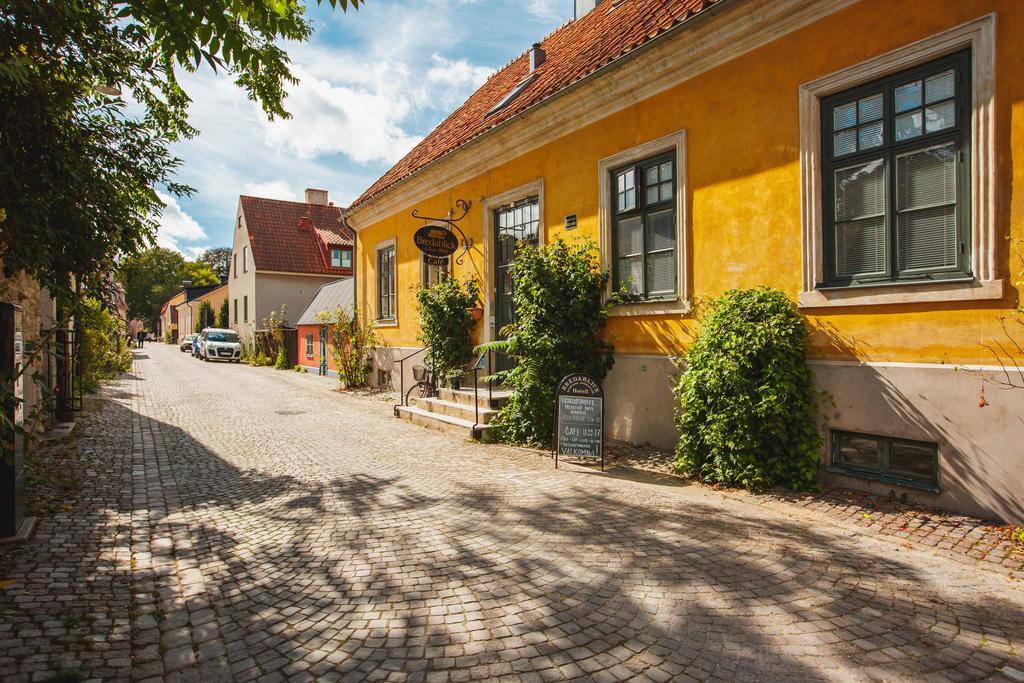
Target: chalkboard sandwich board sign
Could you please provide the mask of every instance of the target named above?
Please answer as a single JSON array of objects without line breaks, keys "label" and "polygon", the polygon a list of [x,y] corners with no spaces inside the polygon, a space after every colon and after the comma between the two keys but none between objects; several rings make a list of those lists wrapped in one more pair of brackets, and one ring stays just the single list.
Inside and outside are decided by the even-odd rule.
[{"label": "chalkboard sandwich board sign", "polygon": [[581,373],[573,373],[560,380],[557,390],[557,401],[555,419],[555,464],[557,469],[560,454],[590,460],[600,460],[602,472],[604,468],[603,439],[603,392],[600,382],[591,376]]}]

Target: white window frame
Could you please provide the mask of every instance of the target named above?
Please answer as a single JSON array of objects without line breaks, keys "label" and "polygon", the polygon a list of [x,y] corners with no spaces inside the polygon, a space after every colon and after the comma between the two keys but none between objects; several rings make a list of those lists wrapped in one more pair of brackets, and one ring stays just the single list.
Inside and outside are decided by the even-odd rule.
[{"label": "white window frame", "polygon": [[[391,238],[374,245],[374,318],[376,327],[398,327],[398,309],[399,305],[398,286],[398,264],[396,238]],[[395,248],[394,270],[395,304],[392,318],[380,319],[380,310],[379,257],[380,252],[389,248]]]},{"label": "white window frame", "polygon": [[[677,289],[675,298],[619,305],[612,308],[610,316],[638,316],[687,314],[691,310],[689,272],[688,238],[690,227],[690,217],[687,210],[688,178],[686,157],[687,151],[687,133],[684,129],[604,158],[598,162],[599,189],[599,244],[602,266],[610,272],[614,266],[613,241],[613,215],[611,173],[616,169],[653,157],[675,151],[675,160]],[[612,291],[609,284],[608,295]]]},{"label": "white window frame", "polygon": [[545,211],[545,180],[541,178],[531,182],[485,198],[482,203],[483,215],[483,252],[485,256],[486,289],[483,293],[484,318],[487,322],[482,331],[482,342],[494,341],[497,337],[495,328],[493,301],[496,287],[494,267],[494,214],[499,208],[534,196],[538,197],[538,245],[546,244]]},{"label": "white window frame", "polygon": [[[339,247],[330,247],[330,266],[334,268],[342,268],[342,249]],[[337,265],[335,265],[334,255],[337,251]]]},{"label": "white window frame", "polygon": [[[995,14],[988,15],[804,84],[799,89],[801,164],[802,289],[798,296],[799,307],[806,308],[1001,299],[1005,293],[1005,282],[997,277],[996,258],[998,248],[996,195]],[[816,285],[824,281],[823,208],[820,101],[825,97],[889,75],[921,65],[966,48],[971,49],[971,165],[967,175],[971,186],[970,210],[971,270],[973,281],[912,284],[887,284],[816,290]]]}]

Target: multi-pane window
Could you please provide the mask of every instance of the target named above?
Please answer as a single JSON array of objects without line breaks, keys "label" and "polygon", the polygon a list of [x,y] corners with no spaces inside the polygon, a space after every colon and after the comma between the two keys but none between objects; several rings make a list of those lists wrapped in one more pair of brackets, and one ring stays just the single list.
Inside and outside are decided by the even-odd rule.
[{"label": "multi-pane window", "polygon": [[239,322],[238,307],[238,300],[236,297],[233,301],[233,317],[234,323],[236,326]]},{"label": "multi-pane window", "polygon": [[313,350],[314,336],[312,333],[307,333],[305,337],[305,349],[307,358],[313,358],[314,354]]},{"label": "multi-pane window", "polygon": [[831,453],[833,467],[854,473],[880,477],[885,479],[932,487],[938,486],[938,458],[937,445],[933,443],[840,431],[833,431]]},{"label": "multi-pane window", "polygon": [[673,298],[677,293],[676,196],[676,174],[674,154],[666,154],[615,170],[612,174],[613,238],[613,265],[614,285],[616,289],[626,286],[632,294],[643,300],[655,300]]},{"label": "multi-pane window", "polygon": [[243,322],[248,322],[248,297],[244,295],[243,300]]},{"label": "multi-pane window", "polygon": [[378,250],[377,255],[378,303],[378,312],[377,319],[382,320],[391,320],[395,319],[396,289],[395,254],[395,246],[390,246]]},{"label": "multi-pane window", "polygon": [[331,248],[331,266],[337,268],[352,268],[352,250],[344,248]]},{"label": "multi-pane window", "polygon": [[243,272],[247,272],[247,246],[243,246],[242,261],[243,268]]},{"label": "multi-pane window", "polygon": [[238,270],[238,257],[237,253],[232,254],[233,262],[233,277],[237,278]]},{"label": "multi-pane window", "polygon": [[969,52],[963,52],[822,100],[825,235],[825,286],[948,279],[969,276],[968,242],[969,84]]}]

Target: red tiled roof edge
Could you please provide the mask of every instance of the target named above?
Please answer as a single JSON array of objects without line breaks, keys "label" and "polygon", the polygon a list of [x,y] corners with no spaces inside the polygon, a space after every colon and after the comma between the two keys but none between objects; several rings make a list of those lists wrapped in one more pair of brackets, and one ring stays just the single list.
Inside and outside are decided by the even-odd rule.
[{"label": "red tiled roof edge", "polygon": [[[568,22],[543,39],[541,45],[547,60],[536,70],[537,78],[504,108],[489,116],[488,112],[528,74],[529,49],[496,72],[458,108],[447,117],[425,138],[366,190],[345,212],[350,211],[386,192],[480,137],[512,121],[537,106],[550,101],[571,87],[668,34],[708,8],[729,0],[627,0],[616,5],[606,1],[578,20]],[[583,34],[584,42],[572,42]]]},{"label": "red tiled roof edge", "polygon": [[[351,269],[332,268],[321,245],[323,241],[320,231],[335,235],[340,245],[354,245],[354,236],[344,221],[342,207],[271,199],[243,195],[239,198],[248,234],[253,266],[257,270],[345,276]],[[303,216],[309,219],[308,227],[299,226]]]}]

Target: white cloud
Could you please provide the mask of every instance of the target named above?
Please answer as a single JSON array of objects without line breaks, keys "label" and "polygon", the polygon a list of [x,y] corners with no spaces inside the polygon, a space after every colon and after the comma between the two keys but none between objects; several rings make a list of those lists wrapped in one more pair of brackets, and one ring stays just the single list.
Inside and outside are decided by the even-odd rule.
[{"label": "white cloud", "polygon": [[166,205],[159,219],[159,226],[156,241],[158,245],[184,253],[188,255],[193,250],[198,249],[202,250],[206,247],[181,245],[182,242],[195,242],[207,239],[207,234],[197,221],[182,209],[175,197],[158,192],[158,196]]},{"label": "white cloud", "polygon": [[461,104],[468,96],[482,85],[494,72],[493,68],[475,65],[464,59],[454,60],[447,59],[439,54],[435,53],[431,57],[433,64],[426,74],[427,80],[431,85],[440,87],[430,89],[439,92],[441,101],[449,102],[453,105]]},{"label": "white cloud", "polygon": [[373,80],[368,86],[364,83],[334,83],[312,75],[302,65],[296,64],[293,71],[300,80],[299,85],[292,88],[286,105],[294,118],[263,123],[265,138],[270,147],[307,158],[340,152],[360,163],[379,161],[394,163],[421,139],[403,129],[402,123],[410,114],[411,102],[394,84],[408,80],[408,65],[388,62],[372,66]]},{"label": "white cloud", "polygon": [[264,182],[251,182],[244,185],[243,193],[252,196],[291,201],[298,201],[300,197],[290,184],[282,180],[273,180]]},{"label": "white cloud", "polygon": [[547,20],[558,18],[565,12],[559,11],[565,3],[563,0],[530,0],[527,6],[527,10],[532,14],[540,19]]}]

